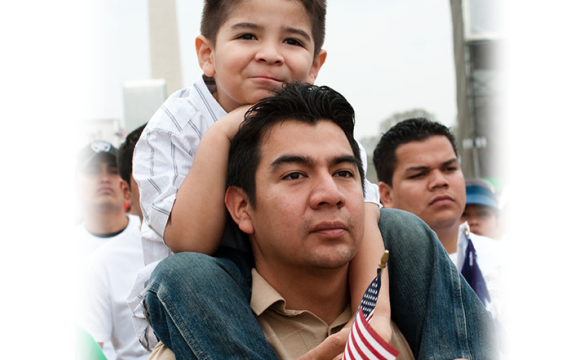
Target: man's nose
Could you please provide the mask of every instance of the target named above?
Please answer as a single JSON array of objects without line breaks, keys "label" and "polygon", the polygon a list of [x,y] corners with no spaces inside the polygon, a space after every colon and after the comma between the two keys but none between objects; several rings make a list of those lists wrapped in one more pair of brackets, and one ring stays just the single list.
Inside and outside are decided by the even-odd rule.
[{"label": "man's nose", "polygon": [[107,171],[101,171],[99,174],[99,181],[102,183],[111,183],[111,181],[112,175]]},{"label": "man's nose", "polygon": [[441,187],[448,187],[449,183],[447,178],[443,172],[439,170],[436,170],[431,172],[430,181],[430,188],[435,189]]},{"label": "man's nose", "polygon": [[334,178],[331,174],[326,174],[317,177],[312,190],[310,200],[312,208],[316,209],[325,206],[332,206],[343,207],[345,203],[345,198],[343,193],[337,185]]}]

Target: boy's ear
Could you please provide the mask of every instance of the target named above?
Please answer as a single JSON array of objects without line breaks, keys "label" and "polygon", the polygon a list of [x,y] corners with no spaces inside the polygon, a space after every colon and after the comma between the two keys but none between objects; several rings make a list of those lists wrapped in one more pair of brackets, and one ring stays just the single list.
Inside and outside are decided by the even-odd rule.
[{"label": "boy's ear", "polygon": [[232,218],[239,227],[241,231],[249,235],[254,233],[254,229],[252,219],[250,213],[250,206],[246,192],[238,187],[230,186],[227,190],[225,196],[225,204]]},{"label": "boy's ear", "polygon": [[195,42],[198,59],[199,65],[203,72],[206,76],[211,77],[215,75],[215,69],[213,63],[213,49],[210,40],[200,34],[196,39]]},{"label": "boy's ear", "polygon": [[310,70],[308,80],[307,82],[310,84],[314,84],[320,69],[325,62],[326,60],[327,55],[327,51],[323,49],[321,49],[318,55],[314,56],[314,60]]},{"label": "boy's ear", "polygon": [[386,208],[394,208],[393,200],[392,195],[392,187],[391,187],[387,184],[386,183],[381,181],[378,185],[379,189],[380,197],[382,205]]}]

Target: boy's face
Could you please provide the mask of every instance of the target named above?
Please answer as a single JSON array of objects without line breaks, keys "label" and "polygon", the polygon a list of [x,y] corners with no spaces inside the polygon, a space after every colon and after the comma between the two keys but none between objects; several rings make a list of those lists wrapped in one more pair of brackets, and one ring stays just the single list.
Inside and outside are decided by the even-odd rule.
[{"label": "boy's face", "polygon": [[301,4],[291,0],[247,0],[234,7],[230,15],[218,31],[215,43],[212,47],[205,38],[199,37],[196,43],[200,63],[205,75],[215,77],[217,88],[216,99],[227,113],[242,105],[254,104],[261,99],[272,95],[271,91],[281,87],[283,83],[295,81],[313,83],[327,55],[323,50],[315,57],[314,42],[309,17]]},{"label": "boy's face", "polygon": [[444,136],[435,135],[423,141],[415,141],[399,146],[396,151],[396,166],[393,174],[392,187],[383,182],[379,183],[381,199],[385,207],[401,209],[415,214],[428,224],[435,232],[454,226],[458,226],[461,215],[465,206],[465,181],[457,157],[449,140]]}]

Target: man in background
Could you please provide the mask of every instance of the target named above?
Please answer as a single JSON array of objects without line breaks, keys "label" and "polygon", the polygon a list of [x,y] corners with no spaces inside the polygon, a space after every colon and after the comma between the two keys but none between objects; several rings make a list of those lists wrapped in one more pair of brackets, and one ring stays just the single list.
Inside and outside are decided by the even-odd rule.
[{"label": "man in background", "polygon": [[77,163],[77,190],[84,222],[76,228],[77,255],[79,274],[79,298],[77,318],[78,325],[92,336],[103,349],[108,359],[146,359],[149,353],[142,348],[132,327],[131,312],[127,305],[126,300],[137,272],[144,265],[140,237],[140,220],[138,216],[127,214],[125,208],[130,202],[130,193],[128,185],[121,177],[117,166],[117,149],[111,144],[105,141],[94,141],[79,152]]},{"label": "man in background", "polygon": [[436,234],[452,260],[496,320],[501,319],[505,312],[500,280],[502,276],[502,249],[500,243],[489,238],[476,235],[470,231],[469,225],[461,220],[466,201],[465,181],[458,158],[453,134],[443,125],[420,117],[400,122],[383,135],[374,152],[373,161],[376,167],[382,204],[386,207],[404,210],[419,216]]}]

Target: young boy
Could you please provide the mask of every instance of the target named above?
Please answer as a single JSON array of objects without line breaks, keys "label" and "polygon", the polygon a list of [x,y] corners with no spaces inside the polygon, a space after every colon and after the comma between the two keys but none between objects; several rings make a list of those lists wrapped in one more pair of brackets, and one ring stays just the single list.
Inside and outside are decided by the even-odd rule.
[{"label": "young boy", "polygon": [[[275,0],[223,1],[207,0],[202,17],[201,34],[196,40],[198,60],[204,74],[193,86],[172,95],[150,121],[136,147],[134,161],[134,176],[139,186],[144,220],[142,230],[145,263],[149,266],[140,274],[133,292],[132,306],[136,317],[140,317],[136,294],[144,291],[144,282],[159,261],[175,252],[198,252],[235,262],[240,267],[251,266],[251,260],[244,260],[251,252],[248,244],[236,227],[229,223],[224,201],[229,145],[249,106],[270,95],[271,91],[293,81],[313,83],[326,59],[326,52],[321,49],[324,38],[326,5],[324,0],[310,1]],[[377,187],[365,181],[366,200],[365,211],[366,216],[365,235],[362,248],[351,266],[350,285],[354,307],[358,304],[366,287],[376,275],[376,266],[384,248],[377,224],[379,217],[379,200]],[[390,337],[388,292],[384,291],[379,302],[372,325],[389,341]],[[142,340],[151,348],[156,342],[145,339],[146,328],[142,326],[136,328]],[[224,310],[236,315],[243,304],[237,303]],[[237,284],[249,291],[250,283]],[[230,292],[229,288],[221,288],[221,292]],[[207,296],[220,297],[219,293]]]}]

